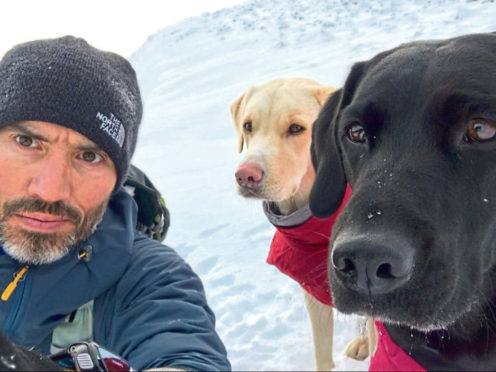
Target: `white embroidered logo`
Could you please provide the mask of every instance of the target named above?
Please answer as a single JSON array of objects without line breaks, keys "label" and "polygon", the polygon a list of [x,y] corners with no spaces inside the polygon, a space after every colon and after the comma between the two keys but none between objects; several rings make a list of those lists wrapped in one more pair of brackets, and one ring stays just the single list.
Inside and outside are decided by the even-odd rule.
[{"label": "white embroidered logo", "polygon": [[101,121],[100,129],[104,131],[114,139],[118,143],[121,148],[124,142],[125,136],[125,129],[120,120],[112,113],[110,113],[110,116],[107,116],[99,112],[98,111],[96,118]]}]

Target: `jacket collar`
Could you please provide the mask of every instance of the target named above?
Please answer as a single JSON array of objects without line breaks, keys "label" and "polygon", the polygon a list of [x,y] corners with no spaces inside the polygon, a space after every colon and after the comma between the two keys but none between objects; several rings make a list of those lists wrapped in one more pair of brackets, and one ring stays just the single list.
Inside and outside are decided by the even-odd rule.
[{"label": "jacket collar", "polygon": [[274,226],[279,227],[292,227],[300,225],[304,223],[312,217],[312,213],[311,212],[308,203],[294,212],[288,215],[281,215],[276,205],[272,202],[264,201],[263,204],[263,209],[268,219]]}]

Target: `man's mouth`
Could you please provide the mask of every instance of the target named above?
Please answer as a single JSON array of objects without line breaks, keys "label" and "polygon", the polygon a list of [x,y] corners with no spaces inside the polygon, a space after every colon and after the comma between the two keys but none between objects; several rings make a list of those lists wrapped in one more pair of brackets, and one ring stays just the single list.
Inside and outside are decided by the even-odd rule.
[{"label": "man's mouth", "polygon": [[16,219],[25,229],[30,230],[34,230],[47,233],[54,232],[62,227],[62,226],[72,222],[66,217],[58,216],[49,214],[41,213],[25,213],[21,214],[16,214],[14,215]]}]

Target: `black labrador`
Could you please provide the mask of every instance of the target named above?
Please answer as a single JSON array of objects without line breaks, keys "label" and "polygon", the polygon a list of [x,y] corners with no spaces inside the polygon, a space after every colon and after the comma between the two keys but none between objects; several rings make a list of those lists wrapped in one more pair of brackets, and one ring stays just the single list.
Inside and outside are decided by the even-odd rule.
[{"label": "black labrador", "polygon": [[437,370],[457,370],[496,369],[496,33],[466,35],[446,40],[421,41],[405,44],[354,65],[343,87],[328,99],[313,128],[312,160],[317,174],[310,198],[310,206],[314,214],[320,217],[332,214],[340,204],[347,182],[354,192],[333,229],[330,260],[330,280],[337,309],[345,313],[357,313],[377,318],[385,323],[393,339],[426,368]]}]

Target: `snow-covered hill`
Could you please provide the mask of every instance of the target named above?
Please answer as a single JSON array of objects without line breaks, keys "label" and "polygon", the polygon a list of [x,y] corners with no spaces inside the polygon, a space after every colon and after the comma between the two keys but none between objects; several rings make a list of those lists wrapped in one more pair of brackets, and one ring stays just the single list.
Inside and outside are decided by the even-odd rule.
[{"label": "snow-covered hill", "polygon": [[[234,173],[238,158],[235,134],[229,114],[229,104],[251,85],[279,77],[304,76],[332,85],[341,86],[353,62],[370,58],[378,52],[412,40],[449,37],[467,33],[496,31],[496,2],[484,0],[420,0],[413,2],[398,0],[371,1],[359,0],[251,0],[241,5],[189,19],[158,31],[130,58],[138,73],[145,105],[145,113],[134,163],[144,169],[164,194],[172,215],[172,224],[166,242],[177,250],[203,279],[210,304],[217,316],[217,328],[226,345],[234,370],[310,370],[314,368],[310,327],[300,291],[296,284],[264,262],[274,229],[267,221],[258,202],[245,200],[236,195]],[[360,363],[342,357],[343,346],[358,332],[355,317],[339,315],[336,324],[335,357],[338,370],[362,370],[367,368],[367,361]]]}]

